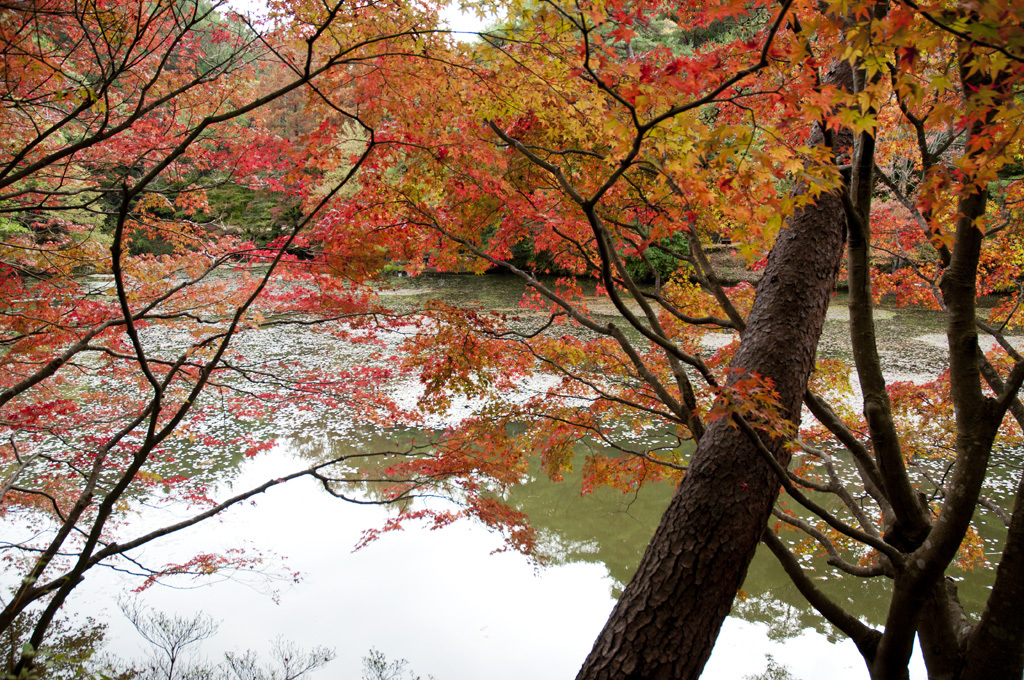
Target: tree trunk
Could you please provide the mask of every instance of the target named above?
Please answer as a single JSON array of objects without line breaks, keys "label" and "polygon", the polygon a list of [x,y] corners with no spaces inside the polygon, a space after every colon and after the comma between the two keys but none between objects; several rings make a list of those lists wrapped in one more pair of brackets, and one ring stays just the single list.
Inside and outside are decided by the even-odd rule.
[{"label": "tree trunk", "polygon": [[[577,680],[679,679],[699,677],[744,577],[779,491],[781,483],[754,444],[729,418],[712,421],[694,453],[688,470],[647,549],[634,578],[626,588],[580,672]],[[839,196],[825,193],[812,205],[797,213],[780,234],[769,257],[740,348],[731,366],[741,374],[757,373],[773,380],[786,416],[796,423],[844,249],[845,216]],[[788,466],[790,453],[780,442],[768,442],[779,462]]]},{"label": "tree trunk", "polygon": [[929,680],[954,680],[961,664],[961,651],[964,638],[963,632],[970,626],[957,598],[955,582],[944,577],[935,587],[925,603],[918,621],[918,639]]},{"label": "tree trunk", "polygon": [[1020,678],[1024,672],[1024,478],[1018,487],[1015,505],[1005,546],[997,571],[995,583],[979,622],[969,637],[962,680],[990,680],[998,678]]}]

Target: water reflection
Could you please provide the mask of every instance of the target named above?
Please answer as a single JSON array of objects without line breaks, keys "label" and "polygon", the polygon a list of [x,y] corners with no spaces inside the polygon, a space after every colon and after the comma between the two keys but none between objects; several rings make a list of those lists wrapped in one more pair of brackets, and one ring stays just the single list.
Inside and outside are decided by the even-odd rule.
[{"label": "water reflection", "polygon": [[[219,520],[151,548],[138,558],[153,561],[180,559],[198,546],[215,551],[248,545],[287,558],[287,570],[302,573],[299,582],[250,580],[243,577],[192,590],[194,581],[171,582],[179,589],[154,588],[143,594],[146,604],[172,614],[205,611],[224,624],[207,653],[253,648],[280,634],[313,645],[336,647],[339,657],[320,677],[358,679],[360,660],[372,646],[391,656],[407,658],[419,672],[444,680],[520,680],[524,677],[553,680],[573,677],[613,604],[613,597],[630,576],[673,490],[666,484],[653,484],[630,496],[608,489],[581,498],[577,480],[554,484],[536,475],[507,498],[513,505],[531,515],[553,557],[551,566],[540,569],[516,553],[490,554],[502,544],[496,536],[469,522],[434,532],[412,528],[388,536],[358,552],[351,551],[365,528],[381,526],[394,511],[379,507],[349,506],[329,497],[311,480],[272,490],[251,507],[233,509]],[[771,662],[798,678],[816,678],[824,671],[837,678],[858,678],[864,675],[856,650],[827,631],[805,610],[770,556],[759,556],[744,588],[748,597],[739,601],[712,658],[707,677],[742,680],[763,673]],[[353,437],[307,427],[269,454],[242,462],[233,485],[239,488],[303,466],[318,458],[354,452]],[[107,611],[114,652],[132,657],[139,644],[113,605],[116,593],[137,584],[109,572],[89,577],[78,605],[93,613]],[[402,442],[389,432],[363,438],[376,450],[387,450]],[[166,519],[142,514],[140,521]]]},{"label": "water reflection", "polygon": [[[579,446],[575,465],[562,483],[552,483],[536,466],[522,485],[511,488],[504,500],[517,510],[526,513],[541,536],[540,544],[548,563],[535,578],[543,582],[559,572],[590,564],[598,571],[587,571],[587,588],[602,583],[606,598],[616,598],[630,578],[675,488],[667,483],[652,483],[629,495],[605,487],[586,495],[580,495],[580,468],[590,448]],[[752,565],[742,596],[736,600],[732,617],[711,667],[719,669],[708,677],[745,678],[772,671],[768,677],[786,677],[786,660],[795,648],[812,660],[820,653],[818,669],[850,668],[850,676],[839,673],[836,677],[859,677],[862,673],[858,652],[807,607],[771,554],[761,550]],[[830,577],[823,587],[867,621],[878,624],[885,595],[883,584],[864,583],[859,579]],[[356,444],[348,438],[305,434],[290,439],[291,447],[306,460],[313,461],[351,453]],[[425,439],[423,433],[404,431],[400,433],[368,433],[360,438],[369,449],[382,451],[404,446],[403,438]],[[520,577],[499,586],[514,589],[535,587]],[[730,659],[730,645],[743,649],[742,660]],[[581,661],[589,646],[584,639],[576,651]],[[595,633],[602,621],[586,621]],[[483,620],[497,614],[480,609]],[[789,648],[789,652],[773,648],[779,645]]]},{"label": "water reflection", "polygon": [[[411,529],[389,536],[357,553],[350,552],[365,529],[381,526],[395,509],[347,506],[327,497],[316,484],[304,482],[268,493],[253,507],[235,509],[219,521],[150,549],[144,558],[165,563],[197,546],[213,550],[236,546],[240,541],[287,556],[289,568],[303,572],[302,582],[280,588],[278,601],[253,593],[258,584],[232,581],[194,591],[153,590],[145,595],[156,608],[184,612],[204,610],[225,621],[219,645],[244,650],[285,631],[289,637],[338,648],[339,660],[320,677],[358,678],[360,658],[374,645],[390,656],[408,658],[417,670],[442,680],[572,678],[624,584],[628,582],[673,492],[671,485],[654,483],[628,496],[607,488],[581,497],[578,471],[556,484],[535,468],[525,483],[509,491],[505,501],[531,518],[551,565],[538,571],[524,557],[510,553],[491,555],[501,542],[482,528],[466,523],[436,533]],[[858,678],[866,675],[857,651],[807,607],[769,553],[758,552],[705,676],[738,679],[774,671],[772,676]],[[384,430],[357,427],[341,408],[333,413],[282,413],[242,422],[222,414],[208,423],[226,439],[236,430],[279,438],[282,444],[271,453],[249,460],[239,451],[220,451],[216,457],[193,442],[180,442],[176,468],[225,492],[329,457],[399,450],[423,434],[403,429]],[[396,301],[438,295],[450,302],[503,311],[518,311],[518,283],[502,278],[428,277],[402,282],[415,288],[389,293]],[[899,312],[879,321],[879,335],[893,371],[913,377],[944,358],[944,350],[921,342],[910,348],[909,339],[935,330],[927,314]],[[821,573],[820,586],[857,616],[877,626],[887,603],[887,583]],[[292,356],[292,347],[309,362],[345,361],[344,351],[294,332],[268,341],[282,357]],[[846,328],[841,313],[827,323],[821,353],[842,358]],[[987,576],[966,575],[960,595],[967,609],[976,608],[987,593]],[[90,580],[95,609],[127,583],[110,574]],[[121,630],[114,644],[132,649],[131,632]],[[379,489],[365,483],[357,491],[372,498]],[[1001,530],[982,517],[983,533]],[[443,505],[443,500],[429,499],[414,502]],[[577,451],[577,471],[587,450]]]}]

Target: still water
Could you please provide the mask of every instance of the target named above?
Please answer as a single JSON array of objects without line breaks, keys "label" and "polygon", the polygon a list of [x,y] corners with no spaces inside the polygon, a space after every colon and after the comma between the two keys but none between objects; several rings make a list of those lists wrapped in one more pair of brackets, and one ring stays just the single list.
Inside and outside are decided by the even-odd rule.
[{"label": "still water", "polygon": [[[412,526],[352,552],[365,529],[382,525],[388,509],[348,504],[328,496],[312,482],[300,481],[276,488],[217,519],[140,551],[135,558],[154,564],[183,561],[196,552],[243,548],[266,555],[262,573],[233,575],[200,582],[174,581],[137,595],[144,604],[172,615],[205,611],[221,623],[219,633],[201,651],[213,661],[225,651],[264,650],[275,637],[284,637],[308,648],[321,644],[336,649],[338,658],[315,677],[357,680],[363,656],[374,647],[392,659],[405,658],[416,673],[442,680],[573,678],[621,589],[629,579],[673,489],[657,484],[627,496],[608,490],[581,498],[577,479],[555,485],[539,474],[508,498],[539,528],[551,563],[541,568],[517,553],[499,552],[501,539],[480,526],[465,522],[434,532]],[[759,553],[704,675],[709,678],[866,678],[857,650],[809,611],[767,551]],[[402,432],[361,432],[341,414],[279,414],[279,444],[271,451],[217,472],[213,481],[221,496],[299,468],[311,458],[388,444]],[[879,334],[891,377],[919,378],[944,357],[938,320],[925,312],[881,312]],[[114,572],[92,573],[72,600],[72,607],[109,624],[108,651],[123,657],[139,657],[145,645],[120,612],[115,601],[141,582]],[[498,310],[517,311],[518,288],[508,279],[484,277],[424,277],[388,293],[398,302],[431,297]],[[883,607],[884,590],[830,576],[828,588],[857,615],[877,625]],[[845,301],[836,299],[822,344],[823,354],[844,355]],[[137,527],[166,524],[175,509],[139,506],[133,522]],[[309,338],[274,338],[275,347],[318,355]],[[983,598],[986,583],[966,584],[965,605]],[[202,468],[212,452],[195,451],[193,464]],[[920,661],[915,658],[912,677],[926,677]]]}]

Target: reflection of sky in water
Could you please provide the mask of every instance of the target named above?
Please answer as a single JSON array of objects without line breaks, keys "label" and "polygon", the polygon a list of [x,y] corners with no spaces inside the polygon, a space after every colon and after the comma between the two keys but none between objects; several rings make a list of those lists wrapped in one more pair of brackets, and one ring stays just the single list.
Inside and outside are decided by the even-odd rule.
[{"label": "reflection of sky in water", "polygon": [[[499,538],[468,522],[435,532],[412,529],[388,535],[358,553],[351,552],[364,527],[380,525],[385,509],[350,505],[326,497],[305,480],[264,494],[255,505],[238,508],[223,517],[148,550],[141,557],[153,564],[187,558],[190,545],[208,549],[248,546],[286,557],[288,569],[303,572],[301,582],[267,582],[249,577],[185,591],[156,586],[142,595],[146,604],[169,613],[187,614],[203,610],[222,622],[219,634],[203,648],[212,660],[227,650],[262,649],[278,635],[308,648],[318,644],[335,647],[339,657],[318,676],[354,680],[360,677],[362,656],[373,646],[392,658],[406,658],[418,674],[444,680],[573,678],[611,608],[613,581],[600,563],[578,562],[537,570],[520,554],[490,552],[500,546]],[[779,627],[729,618],[704,677],[740,680],[763,672],[770,660],[796,678],[864,678],[865,669],[852,643],[830,644],[823,634],[795,627],[779,640]],[[110,650],[125,657],[140,655],[143,645],[114,604],[115,593],[137,585],[105,570],[88,576],[71,605],[110,624]],[[246,463],[238,488],[280,474],[293,467],[285,455],[273,454]],[[920,666],[914,677],[925,677]]]},{"label": "reflection of sky in water", "polygon": [[[202,610],[223,622],[218,637],[204,647],[214,661],[223,650],[263,649],[278,634],[309,648],[320,644],[336,648],[339,657],[319,677],[357,680],[363,656],[373,646],[392,658],[406,658],[418,674],[442,680],[573,678],[613,605],[612,595],[628,577],[665,503],[648,503],[654,510],[642,513],[645,498],[623,510],[579,503],[578,485],[570,481],[557,491],[549,483],[531,483],[513,492],[512,503],[544,509],[534,520],[559,564],[538,571],[522,556],[510,553],[491,554],[501,539],[468,522],[434,533],[411,528],[385,537],[357,554],[350,552],[365,528],[381,526],[386,509],[352,505],[328,498],[309,482],[293,482],[188,533],[170,538],[137,556],[152,566],[189,559],[189,546],[205,551],[247,546],[267,552],[268,565],[275,565],[275,554],[286,557],[286,569],[303,573],[300,584],[249,577],[188,590],[155,587],[144,594],[146,604],[169,613],[189,614]],[[741,680],[764,672],[770,663],[779,670],[771,678],[864,678],[867,672],[852,642],[831,643],[810,612],[788,605],[785,578],[772,577],[759,557],[744,588],[751,596],[736,607],[744,617],[728,619],[704,677]],[[306,368],[331,368],[370,351],[291,328],[239,337],[238,349],[262,359],[297,360]],[[275,419],[248,421],[241,428],[270,435],[285,421],[299,450],[312,455],[327,442],[348,447],[368,440],[366,431],[352,426],[345,406],[328,414],[290,409],[275,412]],[[107,571],[90,574],[70,605],[110,624],[111,650],[125,657],[140,656],[142,643],[116,607],[116,592],[139,585]],[[906,342],[935,329],[902,327],[909,314],[879,314],[880,345],[891,369],[915,376],[942,360],[943,350],[916,339],[910,352]],[[245,462],[238,489],[302,466],[278,451]],[[843,325],[832,321],[822,342],[823,355],[843,355]],[[871,595],[843,593],[843,601],[856,615],[885,607]],[[224,459],[224,449],[198,453],[204,478],[226,479],[231,470],[217,474],[211,461]],[[137,532],[169,522],[149,510],[132,525]],[[418,391],[406,382],[395,382],[395,398],[409,407]],[[223,418],[212,418],[199,429],[222,435],[234,425]],[[457,420],[479,405],[459,402],[448,417]],[[508,283],[486,281],[507,297]],[[544,390],[547,381],[538,378],[527,387]],[[725,334],[706,343],[716,346],[732,338]],[[911,677],[925,677],[917,659]],[[159,344],[165,337],[153,330],[148,339]],[[392,347],[404,337],[394,333],[387,338]],[[638,548],[624,537],[642,538]],[[505,398],[522,399],[528,390]],[[501,308],[490,298],[486,307]]]}]

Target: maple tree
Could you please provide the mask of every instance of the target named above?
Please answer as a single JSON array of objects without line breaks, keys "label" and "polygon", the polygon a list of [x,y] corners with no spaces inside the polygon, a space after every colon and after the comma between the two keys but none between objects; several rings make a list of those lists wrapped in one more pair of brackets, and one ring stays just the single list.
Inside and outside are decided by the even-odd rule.
[{"label": "maple tree", "polygon": [[[482,404],[435,442],[442,455],[409,462],[406,469],[425,475],[475,475],[513,484],[535,453],[553,480],[574,463],[574,444],[587,435],[595,452],[584,462],[586,486],[608,484],[630,489],[654,479],[681,480],[673,502],[579,677],[697,677],[760,540],[767,544],[812,606],[858,645],[872,678],[905,677],[914,640],[919,637],[929,673],[938,677],[1018,677],[1024,660],[1019,579],[1020,491],[1000,497],[1001,476],[988,470],[994,450],[1020,445],[1022,358],[1004,334],[1016,327],[1019,302],[1020,82],[1023,56],[1019,3],[769,3],[549,2],[515,6],[513,26],[415,73],[415,89],[399,62],[385,59],[365,81],[367,111],[375,102],[390,144],[371,160],[358,195],[338,203],[339,218],[313,230],[328,256],[343,258],[359,233],[372,233],[410,272],[507,270],[521,278],[529,289],[523,305],[546,320],[526,327],[502,316],[435,305],[422,311],[430,321],[405,347],[404,364],[425,386],[421,409],[445,415],[458,398]],[[874,304],[887,293],[940,310],[948,319],[949,368],[923,385],[887,380],[874,337]],[[814,568],[890,581],[891,601],[882,630],[865,625],[815,585],[798,553],[822,552]],[[985,611],[964,613],[947,570],[985,563],[972,517],[981,506],[1006,521],[994,584]],[[841,265],[849,288],[852,363],[815,361],[816,345]],[[764,272],[758,287],[725,285],[708,255],[709,246],[724,239]],[[716,40],[638,51],[630,41],[657,22],[688,35],[717,34]],[[651,262],[654,251],[678,260],[678,271],[667,279]],[[724,329],[738,341],[714,351],[704,342]],[[977,298],[992,292],[1002,297],[992,313],[981,313]],[[851,370],[863,403],[849,406]],[[994,337],[994,351],[981,352],[978,332]],[[586,294],[580,276],[597,280],[596,295]],[[657,434],[658,445],[637,444],[640,433]],[[654,285],[638,285],[637,261]],[[790,539],[781,528],[798,529],[806,539]]]},{"label": "maple tree", "polygon": [[[316,207],[274,242],[261,246],[209,230],[207,190],[230,184],[277,193],[286,204],[320,192],[321,204],[347,186],[376,144],[373,130],[349,106],[348,85],[360,66],[384,54],[415,56],[420,28],[437,21],[433,8],[386,2],[316,4],[270,3],[260,20],[245,19],[223,3],[46,0],[0,7],[0,123],[5,143],[0,159],[0,418],[4,478],[0,504],[7,526],[3,557],[15,582],[0,611],[0,630],[32,628],[11,673],[29,678],[55,616],[89,569],[117,563],[152,580],[170,574],[203,574],[260,563],[260,554],[202,552],[179,564],[145,566],[131,559],[131,550],[198,523],[291,478],[314,477],[326,485],[368,478],[345,465],[359,454],[321,461],[225,498],[212,498],[216,471],[274,445],[258,425],[289,405],[358,409],[368,422],[397,414],[391,402],[366,393],[388,370],[371,364],[326,368],[265,354],[258,335],[318,324],[339,344],[356,335],[375,311],[374,301],[339,278],[361,269],[357,261],[330,272],[304,264],[300,231],[318,211]],[[318,143],[335,132],[330,122],[287,137],[275,133],[263,108],[286,96],[314,97],[355,130],[349,156],[330,178],[305,162]],[[145,499],[189,504],[193,513],[164,527],[136,527],[129,518],[133,503]],[[218,408],[231,413],[239,425],[216,427]],[[144,252],[154,242],[165,251],[160,256]],[[197,449],[210,453],[206,462],[194,463]],[[177,458],[190,450],[192,463]],[[320,86],[331,72],[330,90]]]},{"label": "maple tree", "polygon": [[[538,549],[527,519],[501,503],[500,490],[523,479],[534,456],[553,480],[574,464],[577,443],[588,441],[583,484],[633,489],[654,479],[680,482],[673,503],[579,677],[694,677],[700,673],[759,541],[768,544],[810,604],[858,645],[873,678],[903,677],[917,636],[931,674],[944,677],[1019,677],[1024,660],[1023,593],[1019,584],[1022,491],[1002,497],[988,465],[996,448],[1020,446],[1024,361],[1004,334],[1018,325],[1020,164],[1021,7],[1013,4],[666,2],[511,3],[509,28],[458,46],[434,33],[430,6],[275,3],[266,24],[233,24],[202,4],[48,3],[3,9],[5,166],[0,175],[3,222],[3,425],[9,433],[4,508],[58,520],[42,544],[18,544],[23,578],[0,617],[3,629],[32,602],[46,601],[31,639],[34,646],[87,569],[288,479],[276,479],[174,525],[127,540],[111,538],[121,502],[138,488],[167,486],[172,495],[202,501],[203,488],[174,476],[173,446],[215,446],[243,455],[270,445],[263,433],[224,442],[203,425],[213,408],[201,395],[219,390],[236,417],[257,419],[288,401],[340,407],[339,393],[372,421],[422,422],[429,441],[342,479],[382,481],[375,500],[394,502],[431,483],[463,504],[457,513],[413,506],[382,529],[423,518],[440,527],[466,514],[506,533],[510,546],[530,554]],[[330,321],[322,328],[340,341],[375,341],[382,328],[401,328],[407,339],[388,365],[420,382],[419,414],[399,413],[388,397],[390,370],[372,362],[329,371],[295,362],[249,364],[228,351],[253,332]],[[526,320],[433,302],[410,315],[388,312],[360,285],[397,261],[409,272],[506,270],[527,283]],[[873,335],[875,297],[892,292],[900,303],[934,306],[948,318],[949,369],[923,385],[887,380]],[[198,224],[206,185],[227,180],[281,192],[307,216],[264,248],[206,235]],[[963,613],[947,570],[984,562],[972,516],[980,506],[1004,519],[1003,552],[985,611]],[[812,552],[823,552],[815,568],[890,581],[892,596],[884,629],[876,631],[842,609],[805,571]],[[850,302],[852,365],[814,357],[844,251]],[[708,251],[726,242],[763,274],[758,287],[725,284]],[[233,556],[203,553],[164,572],[212,572]],[[91,294],[76,275],[88,270],[112,274],[108,295]],[[125,253],[135,239],[164,241],[172,252],[159,258]],[[343,496],[327,461],[292,475],[313,475]],[[469,413],[441,431],[428,427],[466,403]],[[303,121],[271,120],[294,105],[301,88]],[[976,298],[991,292],[1002,298],[986,319]],[[996,338],[993,353],[979,351],[978,330]],[[864,407],[849,404],[851,369]]]}]

